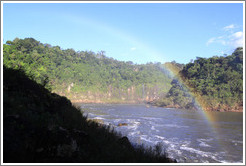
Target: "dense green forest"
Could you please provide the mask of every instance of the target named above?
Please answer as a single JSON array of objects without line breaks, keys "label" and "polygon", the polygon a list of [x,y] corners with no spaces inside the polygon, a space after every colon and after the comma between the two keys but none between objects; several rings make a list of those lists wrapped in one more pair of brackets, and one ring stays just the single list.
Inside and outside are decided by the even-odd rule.
[{"label": "dense green forest", "polygon": [[59,94],[66,96],[70,99],[74,100],[89,101],[97,102],[97,100],[106,102],[121,101],[119,102],[128,101],[151,101],[168,92],[171,86],[171,77],[169,74],[168,70],[163,69],[163,66],[159,63],[151,63],[138,65],[131,62],[124,62],[115,60],[115,59],[106,57],[104,50],[97,53],[90,51],[80,51],[76,52],[72,49],[63,50],[58,46],[52,46],[48,44],[44,44],[32,38],[19,39],[17,38],[12,41],[8,41],[3,46],[3,62],[6,67],[17,69],[23,69],[29,77],[42,84],[47,88]]},{"label": "dense green forest", "polygon": [[[243,48],[237,48],[231,55],[218,57],[219,56],[215,56],[210,58],[203,58],[199,57],[193,62],[187,64],[181,68],[176,67],[177,74],[178,76],[171,82],[172,86],[167,95],[163,98],[154,102],[155,105],[161,106],[165,106],[183,108],[188,108],[186,109],[195,108],[201,106],[205,110],[230,111],[242,111],[243,103]],[[199,103],[195,102],[195,97],[198,102]]]},{"label": "dense green forest", "polygon": [[160,163],[167,162],[176,162],[161,153],[161,148],[158,144],[155,148],[143,148],[143,146],[132,146],[126,137],[122,137],[111,128],[88,119],[82,115],[80,109],[74,107],[68,99],[51,92],[42,85],[27,77],[23,70],[16,70],[3,66],[3,110],[3,162],[6,163],[85,163],[118,163],[122,162],[127,163],[142,162],[146,163],[151,162],[156,162]]},{"label": "dense green forest", "polygon": [[44,44],[32,38],[19,39],[17,38],[12,41],[8,41],[3,46],[3,61],[5,66],[9,68],[19,69],[23,69],[27,75],[31,78],[54,92],[67,97],[73,101],[88,102],[116,102],[120,103],[124,102],[129,103],[148,102],[158,106],[194,109],[201,107],[205,110],[230,111],[235,111],[242,110],[243,100],[243,48],[237,48],[231,55],[223,56],[216,56],[209,58],[205,58],[197,57],[197,59],[185,65],[177,63],[174,61],[163,64],[159,63],[135,64],[132,62],[122,62],[105,56],[105,52],[101,51],[97,53],[90,51],[80,51],[76,52],[72,49],[63,50],[58,46],[52,46],[48,44]]}]

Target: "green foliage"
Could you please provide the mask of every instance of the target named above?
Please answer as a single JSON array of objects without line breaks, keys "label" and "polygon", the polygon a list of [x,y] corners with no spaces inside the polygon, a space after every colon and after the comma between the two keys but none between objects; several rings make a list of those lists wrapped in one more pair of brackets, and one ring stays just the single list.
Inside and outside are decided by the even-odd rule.
[{"label": "green foliage", "polygon": [[184,108],[190,104],[191,102],[192,104],[192,98],[189,93],[188,89],[176,79],[175,78],[172,82],[172,87],[169,92],[168,95],[168,97],[172,97],[173,103],[176,105],[178,105]]},{"label": "green foliage", "polygon": [[158,100],[154,101],[154,105],[164,107],[171,107],[182,108],[191,109],[195,109],[196,107],[194,99],[190,94],[189,91],[184,84],[182,84],[179,80],[175,78],[172,82],[171,84],[172,86],[168,93],[162,98]]},{"label": "green foliage", "polygon": [[[220,57],[204,58],[198,57],[193,63],[189,63],[185,65],[181,71],[179,72],[180,80],[172,80],[172,87],[167,95],[165,100],[171,100],[168,102],[172,102],[182,108],[186,108],[193,107],[195,103],[193,102],[194,100],[189,94],[194,94],[198,98],[200,103],[204,107],[209,107],[214,108],[219,110],[224,107],[228,105],[228,108],[239,107],[243,105],[243,48],[237,48],[231,55],[224,57]],[[189,87],[189,91],[184,88]],[[157,102],[161,105],[160,101]]]},{"label": "green foliage", "polygon": [[82,51],[76,52],[72,49],[63,50],[59,47],[41,43],[32,38],[19,39],[17,38],[13,41],[7,41],[3,48],[3,62],[6,67],[17,69],[22,69],[38,83],[44,84],[55,92],[60,92],[68,95],[67,88],[73,83],[74,86],[70,88],[70,93],[77,94],[77,93],[92,92],[103,93],[108,92],[111,88],[115,96],[117,95],[119,91],[123,91],[119,97],[127,93],[127,89],[132,87],[140,87],[144,84],[147,87],[151,87],[158,86],[158,89],[163,89],[159,92],[167,92],[170,88],[171,79],[164,74],[161,64],[159,63],[154,64],[150,63],[143,65],[138,65],[131,62],[124,62],[115,60],[111,58],[107,58],[104,54],[105,52],[103,51],[96,53],[89,51]]},{"label": "green foliage", "polygon": [[212,98],[222,104],[229,104],[233,105],[233,104],[242,102],[243,98],[243,52],[242,48],[237,48],[232,55],[224,57],[214,57],[206,59],[204,58],[198,58],[193,63],[187,64],[181,72],[181,74],[190,87],[191,87],[198,93],[202,96],[208,96]]}]

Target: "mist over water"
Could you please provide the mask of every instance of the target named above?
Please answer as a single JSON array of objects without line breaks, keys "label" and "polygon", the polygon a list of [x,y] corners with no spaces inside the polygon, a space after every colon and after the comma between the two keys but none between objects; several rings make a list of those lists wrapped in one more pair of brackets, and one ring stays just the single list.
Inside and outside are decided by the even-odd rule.
[{"label": "mist over water", "polygon": [[[227,112],[212,112],[213,120],[208,123],[207,119],[200,112],[185,110],[163,108],[141,105],[113,104],[81,104],[84,115],[87,115],[91,119],[98,119],[102,120],[104,124],[112,126],[116,131],[121,133],[123,136],[127,136],[133,145],[139,145],[143,144],[146,146],[150,146],[154,147],[158,144],[162,144],[162,153],[167,152],[168,156],[175,159],[179,162],[197,162],[201,163],[208,162],[223,162],[238,163],[243,162],[243,113]],[[120,123],[125,123],[127,125],[119,126]]]}]

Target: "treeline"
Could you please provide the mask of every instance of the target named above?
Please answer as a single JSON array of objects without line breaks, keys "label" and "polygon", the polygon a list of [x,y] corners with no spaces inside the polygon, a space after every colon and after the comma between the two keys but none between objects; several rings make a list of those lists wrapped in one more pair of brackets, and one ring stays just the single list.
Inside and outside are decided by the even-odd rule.
[{"label": "treeline", "polygon": [[[24,70],[27,75],[34,80],[43,85],[47,88],[70,99],[84,102],[88,101],[93,102],[149,102],[158,106],[195,109],[200,106],[205,110],[214,110],[225,111],[242,110],[243,96],[243,48],[237,48],[231,55],[218,57],[204,58],[198,57],[195,61],[185,65],[177,63],[175,61],[162,64],[158,63],[136,64],[132,62],[122,62],[105,56],[105,52],[101,51],[97,53],[90,51],[75,51],[71,49],[62,50],[59,46],[53,46],[41,43],[32,38],[19,39],[17,38],[12,41],[8,41],[3,46],[3,61],[5,66],[9,68],[20,69]],[[170,69],[177,77],[173,79]]]},{"label": "treeline", "polygon": [[[209,58],[204,58],[198,57],[193,63],[189,63],[184,66],[183,69],[178,72],[178,77],[172,81],[172,87],[169,91],[167,95],[163,98],[159,100],[155,101],[155,104],[161,106],[169,106],[181,108],[195,108],[201,106],[205,110],[230,111],[242,111],[243,101],[243,48],[239,47],[232,54],[227,56],[216,56]],[[195,98],[198,101],[199,105],[196,105]]]},{"label": "treeline", "polygon": [[37,82],[43,84],[47,88],[53,91],[73,98],[73,96],[80,97],[82,93],[88,96],[92,94],[106,94],[108,95],[98,97],[104,98],[108,97],[109,98],[115,97],[120,99],[124,98],[133,99],[139,98],[143,99],[149,94],[160,95],[167,92],[170,88],[171,77],[168,75],[168,71],[163,69],[160,63],[150,63],[142,65],[133,64],[132,62],[124,62],[115,60],[115,59],[106,57],[104,51],[96,53],[89,51],[79,51],[77,52],[72,49],[63,50],[58,46],[52,46],[48,44],[44,44],[32,38],[19,39],[17,38],[12,41],[8,41],[3,46],[3,62],[6,67],[17,69],[22,69]]}]

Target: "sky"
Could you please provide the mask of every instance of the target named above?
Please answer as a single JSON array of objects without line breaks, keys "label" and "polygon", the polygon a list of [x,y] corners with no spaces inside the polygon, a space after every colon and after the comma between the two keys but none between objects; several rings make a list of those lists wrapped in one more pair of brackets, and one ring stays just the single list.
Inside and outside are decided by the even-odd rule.
[{"label": "sky", "polygon": [[43,43],[47,43],[53,46],[59,46],[63,49],[73,48],[76,51],[92,51],[96,53],[100,51],[105,51],[105,55],[121,61],[131,61],[135,63],[140,64],[151,62],[161,62],[161,63],[174,61],[185,64],[199,57],[203,57],[208,58],[214,56],[222,56],[226,54],[230,55],[236,48],[243,45],[244,34],[243,29],[243,3],[9,3],[5,2],[3,5],[3,42],[13,40],[17,37],[22,39],[31,37]]}]

